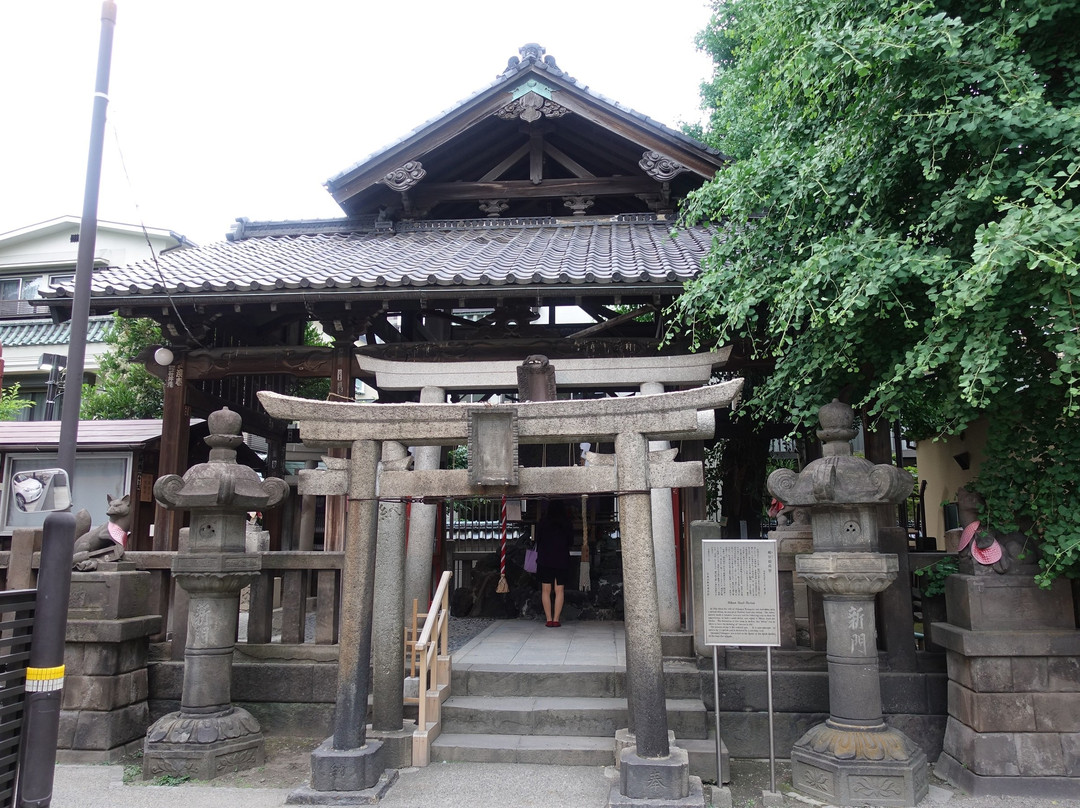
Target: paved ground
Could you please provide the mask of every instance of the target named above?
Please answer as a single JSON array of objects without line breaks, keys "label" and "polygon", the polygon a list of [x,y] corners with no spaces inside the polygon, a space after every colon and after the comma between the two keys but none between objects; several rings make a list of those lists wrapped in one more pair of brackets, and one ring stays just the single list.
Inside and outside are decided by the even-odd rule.
[{"label": "paved ground", "polygon": [[[437,763],[425,768],[404,769],[379,804],[387,808],[605,808],[610,786],[618,780],[613,767],[546,766],[526,764]],[[269,808],[285,805],[290,792],[307,783],[309,753],[319,739],[304,739],[296,744],[268,744],[268,756],[288,759],[271,760],[265,770],[253,770],[248,777],[228,779],[229,785],[190,783],[171,786],[124,783],[124,768],[116,765],[58,766],[52,805],[56,808]],[[520,664],[581,662],[586,655],[590,664],[624,665],[625,653],[621,633],[596,624],[575,630],[549,629],[534,621],[455,620],[451,620],[451,642],[455,663]],[[918,808],[1080,808],[1080,793],[1075,800],[1047,800],[969,797],[932,776],[930,792]],[[732,784],[713,803],[724,808],[763,808],[763,791],[771,787],[767,761],[731,761]],[[822,804],[791,793],[788,764],[779,761],[776,771],[776,788],[783,795],[782,808],[805,808]]]},{"label": "paved ground", "polygon": [[[454,763],[404,770],[379,804],[388,808],[604,808],[615,773],[613,769],[592,767]],[[58,766],[52,805],[56,808],[270,808],[284,805],[291,789],[225,788],[193,783],[175,786],[125,785],[121,766]],[[1080,808],[1080,794],[1076,800],[1047,800],[968,797],[935,780],[928,796],[918,808]],[[732,761],[731,803],[720,803],[736,808],[759,808],[764,805],[761,791],[769,786],[769,765],[761,761]],[[822,803],[785,794],[782,804],[786,808],[808,808]],[[778,787],[784,794],[788,786],[786,766],[778,769]]]}]

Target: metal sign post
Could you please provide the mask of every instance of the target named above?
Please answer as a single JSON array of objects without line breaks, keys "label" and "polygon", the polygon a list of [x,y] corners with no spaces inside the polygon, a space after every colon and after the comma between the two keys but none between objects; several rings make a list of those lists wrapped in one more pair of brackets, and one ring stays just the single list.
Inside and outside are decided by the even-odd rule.
[{"label": "metal sign post", "polygon": [[770,770],[770,790],[775,792],[775,758],[773,717],[771,647],[780,645],[777,542],[773,540],[730,539],[702,541],[703,599],[703,619],[705,644],[713,646],[714,695],[716,704],[716,741],[718,778],[720,769],[719,671],[717,645],[762,646],[766,648]]}]

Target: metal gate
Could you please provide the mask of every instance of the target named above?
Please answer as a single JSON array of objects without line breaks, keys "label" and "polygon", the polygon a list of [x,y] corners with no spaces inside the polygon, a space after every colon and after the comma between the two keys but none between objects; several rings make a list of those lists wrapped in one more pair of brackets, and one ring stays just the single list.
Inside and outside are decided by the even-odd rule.
[{"label": "metal gate", "polygon": [[0,808],[8,808],[14,804],[17,770],[24,717],[25,672],[29,661],[32,629],[34,621],[36,590],[14,590],[0,592]]}]

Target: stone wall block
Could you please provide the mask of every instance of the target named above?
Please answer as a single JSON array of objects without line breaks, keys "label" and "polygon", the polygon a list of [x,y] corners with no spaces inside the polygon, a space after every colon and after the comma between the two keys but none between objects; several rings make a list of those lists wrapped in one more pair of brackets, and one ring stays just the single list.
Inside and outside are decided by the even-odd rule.
[{"label": "stone wall block", "polygon": [[927,713],[927,695],[925,675],[916,673],[884,673],[880,675],[881,686],[882,708],[885,713],[902,713],[923,714]]},{"label": "stone wall block", "polygon": [[955,758],[970,761],[973,770],[978,774],[985,776],[1017,776],[1019,772],[1015,739],[1012,733],[978,733],[954,719],[950,719],[945,730],[944,749]]},{"label": "stone wall block", "polygon": [[911,714],[901,715],[896,714],[885,716],[885,721],[888,726],[902,732],[922,749],[929,759],[936,759],[942,750],[942,743],[947,719],[946,715],[915,715]]},{"label": "stone wall block", "polygon": [[[773,703],[775,712],[798,711],[826,712],[829,708],[827,675],[823,672],[779,672],[773,671]],[[726,671],[721,674],[720,711],[737,711],[744,710],[765,711],[768,707],[768,684],[762,671]],[[707,688],[702,688],[702,694],[708,696],[707,703],[712,706],[711,673]]]},{"label": "stone wall block", "polygon": [[1060,736],[1063,758],[1063,765],[1066,775],[1072,777],[1080,777],[1080,733],[1067,733]]},{"label": "stone wall block", "polygon": [[1062,732],[1080,732],[1080,695],[1062,692],[1032,693],[1037,730],[1043,732],[1057,733]]},{"label": "stone wall block", "polygon": [[[931,715],[945,717],[948,713],[948,696],[949,676],[943,672],[938,674],[926,674],[927,704],[927,712]],[[932,758],[927,748],[928,757]]]},{"label": "stone wall block", "polygon": [[1060,738],[1054,733],[1019,733],[1016,735],[1017,757],[1021,776],[1041,777],[1046,776],[1061,776],[1065,774],[1065,769]]},{"label": "stone wall block", "polygon": [[105,564],[98,572],[73,573],[72,578],[69,612],[71,618],[120,619],[146,615],[152,611],[149,602],[153,576],[148,572],[141,572],[130,569],[120,570],[125,564]]},{"label": "stone wall block", "polygon": [[1031,694],[993,694],[977,693],[950,682],[949,693],[950,715],[979,732],[1002,732],[1006,731],[1027,732],[1036,731],[1035,710]]},{"label": "stone wall block", "polygon": [[311,697],[312,701],[321,703],[328,702],[332,704],[336,703],[336,677],[337,665],[332,666],[317,666],[314,671]]},{"label": "stone wall block", "polygon": [[974,681],[971,670],[973,659],[960,653],[948,652],[946,655],[948,676],[950,680],[959,684],[968,689],[973,689]]},{"label": "stone wall block", "polygon": [[275,666],[274,676],[266,676],[266,665],[235,663],[232,667],[233,682],[232,691],[238,699],[258,693],[260,700],[271,702],[311,702],[314,685],[315,666],[311,664],[294,664]]},{"label": "stone wall block", "polygon": [[82,710],[78,711],[71,749],[106,751],[140,738],[144,735],[149,724],[149,710],[146,702],[141,702],[106,713]]},{"label": "stone wall block", "polygon": [[106,711],[129,705],[138,701],[144,701],[148,695],[148,679],[146,669],[140,670],[114,676],[65,676],[62,703],[62,709],[74,709]]},{"label": "stone wall block", "polygon": [[1047,665],[1047,683],[1046,690],[1054,691],[1080,693],[1080,657],[1073,656],[1049,658]]},{"label": "stone wall block", "polygon": [[150,686],[154,699],[161,700],[173,699],[178,701],[182,693],[183,677],[183,662],[168,661],[151,663],[148,667]]},{"label": "stone wall block", "polygon": [[1064,579],[1057,580],[1049,590],[1038,588],[1028,576],[974,575],[951,575],[946,581],[946,601],[950,624],[977,631],[1028,630],[1035,628],[1075,629],[1070,582]]},{"label": "stone wall block", "polygon": [[[970,666],[971,684],[967,686],[977,692],[1007,693],[1016,691],[1013,681],[1013,668],[1010,657],[973,657],[966,658]],[[957,655],[950,653],[949,657]]]},{"label": "stone wall block", "polygon": [[78,721],[78,711],[61,710],[58,725],[58,740],[57,745],[58,749],[70,749],[74,743],[75,733]]},{"label": "stone wall block", "polygon": [[1047,657],[1013,657],[1011,661],[1012,665],[1012,690],[1016,692],[1028,692],[1043,691],[1047,689],[1048,682]]}]

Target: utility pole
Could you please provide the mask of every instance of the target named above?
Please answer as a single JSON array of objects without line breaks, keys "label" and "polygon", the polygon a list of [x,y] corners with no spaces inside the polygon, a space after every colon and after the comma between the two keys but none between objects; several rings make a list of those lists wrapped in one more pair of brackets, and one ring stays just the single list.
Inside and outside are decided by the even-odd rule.
[{"label": "utility pole", "polygon": [[[25,722],[18,777],[16,801],[17,808],[47,808],[51,805],[64,677],[64,651],[75,527],[75,517],[69,513],[51,513],[45,518],[31,652],[26,673]],[[92,276],[97,226],[97,214],[113,35],[117,7],[112,0],[106,0],[102,7],[102,19],[87,170],[76,269],[67,367],[73,384],[62,412],[57,464],[67,472],[70,490],[75,491],[74,472]]]}]

